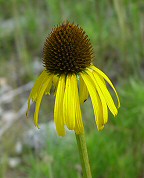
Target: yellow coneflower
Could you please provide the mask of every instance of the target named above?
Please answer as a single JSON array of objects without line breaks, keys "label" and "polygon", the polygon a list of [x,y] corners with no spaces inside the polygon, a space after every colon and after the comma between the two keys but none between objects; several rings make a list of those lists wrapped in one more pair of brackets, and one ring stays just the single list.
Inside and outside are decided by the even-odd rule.
[{"label": "yellow coneflower", "polygon": [[[30,94],[28,101],[28,106],[27,115],[30,108],[30,100],[36,102],[36,106],[34,116],[34,123],[38,128],[38,118],[40,107],[41,102],[44,94],[50,94],[50,91],[53,84],[56,89],[55,98],[54,116],[54,120],[58,134],[58,135],[63,136],[66,134],[65,129],[65,125],[69,130],[74,130],[76,134],[80,134],[84,132],[84,130],[81,111],[80,104],[83,104],[87,99],[89,95],[91,99],[94,111],[95,119],[98,130],[103,129],[108,120],[108,108],[115,117],[118,112],[117,108],[120,104],[117,92],[109,78],[100,70],[92,64],[93,55],[93,51],[92,46],[88,37],[85,33],[82,28],[77,25],[71,24],[67,22],[53,29],[50,35],[46,40],[44,45],[43,54],[43,63],[45,68],[41,74],[38,78]],[[112,98],[107,88],[106,83],[107,81],[115,92],[118,102],[118,106],[116,107]]]}]

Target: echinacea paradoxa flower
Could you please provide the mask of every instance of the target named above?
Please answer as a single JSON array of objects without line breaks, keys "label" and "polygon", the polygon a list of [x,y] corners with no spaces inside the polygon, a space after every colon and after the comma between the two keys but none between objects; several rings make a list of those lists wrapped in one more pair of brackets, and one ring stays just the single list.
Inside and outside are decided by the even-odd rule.
[{"label": "echinacea paradoxa flower", "polygon": [[[92,64],[93,54],[93,50],[90,41],[82,28],[76,25],[66,22],[61,25],[54,28],[51,33],[46,39],[44,46],[43,53],[43,63],[45,68],[38,78],[32,90],[28,99],[28,106],[27,115],[30,108],[30,100],[34,101],[36,104],[34,116],[34,123],[38,128],[38,118],[41,102],[44,94],[50,94],[51,88],[53,84],[56,90],[55,95],[54,120],[58,134],[58,135],[63,136],[66,134],[65,129],[65,125],[69,130],[74,130],[76,134],[80,134],[84,132],[84,130],[80,105],[84,103],[87,99],[89,95],[91,99],[94,111],[95,119],[98,130],[102,130],[107,122],[108,120],[108,108],[115,117],[118,112],[117,108],[119,108],[120,104],[117,92],[109,78],[100,70]],[[111,86],[115,93],[118,101],[118,106],[116,107],[106,85],[106,81]]]}]

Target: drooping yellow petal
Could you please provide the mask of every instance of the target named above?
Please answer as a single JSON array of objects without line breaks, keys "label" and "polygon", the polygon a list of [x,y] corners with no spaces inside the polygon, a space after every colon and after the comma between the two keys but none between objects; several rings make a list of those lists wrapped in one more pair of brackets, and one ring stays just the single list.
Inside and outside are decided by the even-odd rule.
[{"label": "drooping yellow petal", "polygon": [[89,96],[88,91],[86,85],[81,77],[80,78],[80,91],[79,95],[80,99],[80,103],[83,104],[88,98],[88,94]]},{"label": "drooping yellow petal", "polygon": [[36,81],[32,89],[28,99],[28,108],[26,114],[27,118],[28,117],[28,113],[30,109],[30,103],[31,99],[34,101],[36,101],[37,96],[38,92],[42,85],[44,80],[45,80],[46,77],[48,77],[48,75],[45,70],[40,74],[40,75]]},{"label": "drooping yellow petal", "polygon": [[118,102],[118,109],[120,106],[120,101],[116,90],[114,86],[110,80],[106,75],[107,74],[105,74],[100,70],[93,65],[91,65],[90,68],[91,68],[97,73],[101,76],[107,81],[114,91],[116,95]]},{"label": "drooping yellow petal", "polygon": [[65,88],[65,76],[60,76],[58,83],[58,85],[57,89],[55,102],[54,113],[54,121],[56,125],[56,129],[58,133],[59,136],[64,136],[66,134],[64,126],[63,110],[63,100]]},{"label": "drooping yellow petal", "polygon": [[68,118],[69,117],[68,112],[68,82],[66,78],[65,83],[66,81],[65,88],[65,89],[63,101],[63,113],[64,123],[66,123],[66,118]]},{"label": "drooping yellow petal", "polygon": [[[101,100],[101,98],[97,89],[97,83],[93,75],[93,73],[91,69],[87,70],[86,71],[86,72],[90,77],[97,92],[97,98],[100,111],[99,119],[98,117],[96,124],[97,122],[98,130],[102,130],[104,128],[102,127],[101,129],[101,124],[103,127],[104,123],[104,118],[103,111],[104,113],[103,108],[103,104]],[[104,104],[106,104],[105,102]]]},{"label": "drooping yellow petal", "polygon": [[54,96],[56,93],[56,91],[58,83],[59,78],[56,74],[55,76],[54,74],[53,79],[49,85],[48,86],[45,92],[46,95],[50,95],[50,91],[53,83],[54,86],[54,90],[55,88]]},{"label": "drooping yellow petal", "polygon": [[104,125],[102,117],[102,108],[99,97],[95,88],[95,86],[93,82],[93,81],[89,75],[85,73],[81,73],[81,77],[82,77],[86,85],[90,95],[94,111],[96,123],[98,128],[98,130],[102,130],[104,127]]},{"label": "drooping yellow petal", "polygon": [[94,77],[96,89],[100,98],[102,106],[102,107],[103,116],[104,124],[106,124],[108,120],[108,110],[106,102],[102,92],[98,84],[96,77],[95,78],[94,73],[91,74],[94,76]]},{"label": "drooping yellow petal", "polygon": [[113,100],[111,96],[109,91],[108,90],[106,86],[103,82],[103,79],[102,81],[98,74],[94,71],[93,72],[94,77],[95,76],[97,83],[98,84],[100,89],[101,89],[101,93],[102,92],[108,107],[114,116],[116,116],[118,112]]},{"label": "drooping yellow petal", "polygon": [[50,95],[50,91],[52,87],[52,80],[51,80],[45,91],[46,96],[47,95]]},{"label": "drooping yellow petal", "polygon": [[108,121],[108,110],[106,102],[104,97],[98,85],[96,86],[97,88],[97,90],[99,94],[100,99],[102,104],[103,116],[104,123],[105,125]]},{"label": "drooping yellow petal", "polygon": [[35,101],[36,100],[39,89],[42,85],[45,78],[49,76],[48,75],[46,71],[44,70],[40,75],[36,81],[33,88],[32,89],[31,93],[30,94],[33,101]]},{"label": "drooping yellow petal", "polygon": [[39,91],[38,96],[37,94],[36,104],[34,118],[34,122],[37,127],[38,127],[38,116],[40,108],[40,103],[41,105],[42,98],[44,94],[46,89],[52,80],[53,76],[54,75],[49,75],[45,80],[43,84],[43,85]]},{"label": "drooping yellow petal", "polygon": [[[98,82],[96,76],[95,76],[93,71],[91,71],[87,70],[87,72],[91,77],[93,80],[95,84],[96,89],[101,101],[102,106],[102,110],[103,116],[104,124],[106,124],[108,120],[108,110],[106,102],[102,92],[98,84]],[[104,84],[105,86],[105,83],[103,80]]]},{"label": "drooping yellow petal", "polygon": [[70,130],[74,130],[75,126],[75,99],[74,101],[75,95],[75,90],[74,86],[76,81],[77,83],[76,75],[67,75],[66,81],[66,85],[64,97],[63,106],[63,113],[65,121],[65,123]]},{"label": "drooping yellow petal", "polygon": [[76,113],[75,122],[75,130],[76,134],[80,134],[84,133],[84,129],[83,124],[81,111],[80,104],[80,100],[79,102],[80,98],[79,100],[78,89],[77,82],[75,82],[74,89],[75,93],[74,97],[75,96],[74,100],[75,102],[75,109]]}]

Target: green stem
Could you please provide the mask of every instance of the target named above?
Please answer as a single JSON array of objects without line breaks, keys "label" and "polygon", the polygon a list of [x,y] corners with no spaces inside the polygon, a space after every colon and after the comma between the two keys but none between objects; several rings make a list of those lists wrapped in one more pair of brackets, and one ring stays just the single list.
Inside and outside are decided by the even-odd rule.
[{"label": "green stem", "polygon": [[81,161],[83,172],[83,177],[86,178],[92,178],[90,166],[89,161],[87,149],[86,143],[85,136],[84,134],[75,134],[76,136],[77,143],[79,151]]}]

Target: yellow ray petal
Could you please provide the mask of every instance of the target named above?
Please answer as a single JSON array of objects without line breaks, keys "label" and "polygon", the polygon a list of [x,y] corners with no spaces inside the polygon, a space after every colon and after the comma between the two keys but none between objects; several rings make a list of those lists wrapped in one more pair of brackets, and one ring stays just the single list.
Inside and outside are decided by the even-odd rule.
[{"label": "yellow ray petal", "polygon": [[91,65],[90,68],[91,68],[101,76],[107,81],[114,91],[116,95],[118,102],[118,109],[120,106],[120,101],[116,90],[114,86],[108,77],[100,70],[93,65]]},{"label": "yellow ray petal", "polygon": [[54,121],[56,126],[56,130],[57,130],[59,136],[64,136],[66,133],[64,127],[63,109],[63,100],[65,88],[65,76],[61,76],[59,79],[58,84],[56,96],[55,102],[54,113]]},{"label": "yellow ray petal", "polygon": [[82,77],[86,85],[90,95],[94,111],[96,123],[98,128],[98,130],[102,130],[104,127],[102,116],[102,110],[100,100],[95,88],[93,81],[89,75],[85,73],[81,73],[81,77]]},{"label": "yellow ray petal", "polygon": [[52,80],[53,76],[54,75],[49,75],[48,79],[47,77],[45,81],[46,82],[44,82],[42,87],[41,88],[41,89],[38,94],[36,101],[36,105],[34,117],[34,122],[37,127],[38,127],[38,116],[40,108],[40,106],[42,99],[43,96],[47,87]]},{"label": "yellow ray petal", "polygon": [[104,125],[104,119],[107,119],[105,118],[104,117],[105,111],[104,113],[105,109],[104,111],[105,108],[102,107],[107,104],[106,103],[103,99],[103,102],[105,103],[102,103],[101,97],[97,89],[97,83],[94,77],[93,72],[92,70],[86,70],[86,73],[90,76],[94,86],[97,91],[97,95],[98,103],[100,110],[100,115],[98,119],[97,120],[98,130],[102,130],[100,129],[99,128],[99,124],[101,129],[101,125]]},{"label": "yellow ray petal", "polygon": [[75,120],[75,130],[76,134],[80,134],[84,133],[84,129],[83,124],[81,111],[79,97],[78,92],[78,88],[77,83],[76,81],[74,86],[75,96],[75,100],[74,98],[75,104],[76,117]]},{"label": "yellow ray petal", "polygon": [[80,76],[80,94],[79,92],[80,99],[80,103],[83,104],[88,98],[88,91],[86,86],[82,78]]},{"label": "yellow ray petal", "polygon": [[100,89],[101,89],[101,93],[102,92],[108,107],[114,116],[117,115],[118,112],[113,100],[111,96],[109,91],[108,90],[106,86],[103,82],[103,80],[101,80],[101,79],[97,73],[93,71],[93,74],[95,77]]},{"label": "yellow ray petal", "polygon": [[[98,84],[97,78],[96,77],[93,72],[89,71],[87,71],[88,73],[94,81],[96,89],[100,98],[102,106],[102,110],[103,116],[104,124],[106,124],[108,120],[108,110],[106,102],[102,92]],[[104,84],[105,86],[105,81]]]},{"label": "yellow ray petal", "polygon": [[45,94],[50,95],[50,91],[53,83],[54,86],[54,90],[55,89],[54,95],[56,95],[56,91],[58,83],[59,78],[56,74],[55,76],[54,74],[53,79],[49,85],[48,86],[45,92]]},{"label": "yellow ray petal", "polygon": [[75,103],[74,99],[75,97],[75,93],[74,86],[77,81],[76,76],[77,75],[68,75],[66,79],[66,85],[64,97],[63,106],[63,111],[65,122],[65,123],[70,130],[74,130],[75,126]]},{"label": "yellow ray petal", "polygon": [[44,81],[47,76],[48,78],[48,75],[45,70],[44,70],[37,79],[32,89],[28,99],[28,108],[26,114],[27,118],[28,117],[28,113],[30,109],[30,103],[31,99],[34,101],[36,101],[37,95],[38,92],[43,83],[43,81]]},{"label": "yellow ray petal", "polygon": [[40,75],[36,81],[33,88],[32,89],[31,93],[30,94],[33,101],[35,101],[37,97],[37,94],[39,89],[42,85],[45,78],[49,76],[48,75],[46,71],[44,70]]},{"label": "yellow ray petal", "polygon": [[102,104],[103,116],[104,123],[105,125],[108,121],[108,110],[106,102],[104,97],[98,85],[96,86],[97,88],[97,90],[99,94],[100,99]]},{"label": "yellow ray petal", "polygon": [[46,96],[47,95],[50,95],[50,91],[52,87],[52,79],[51,81],[47,87],[45,91]]}]

